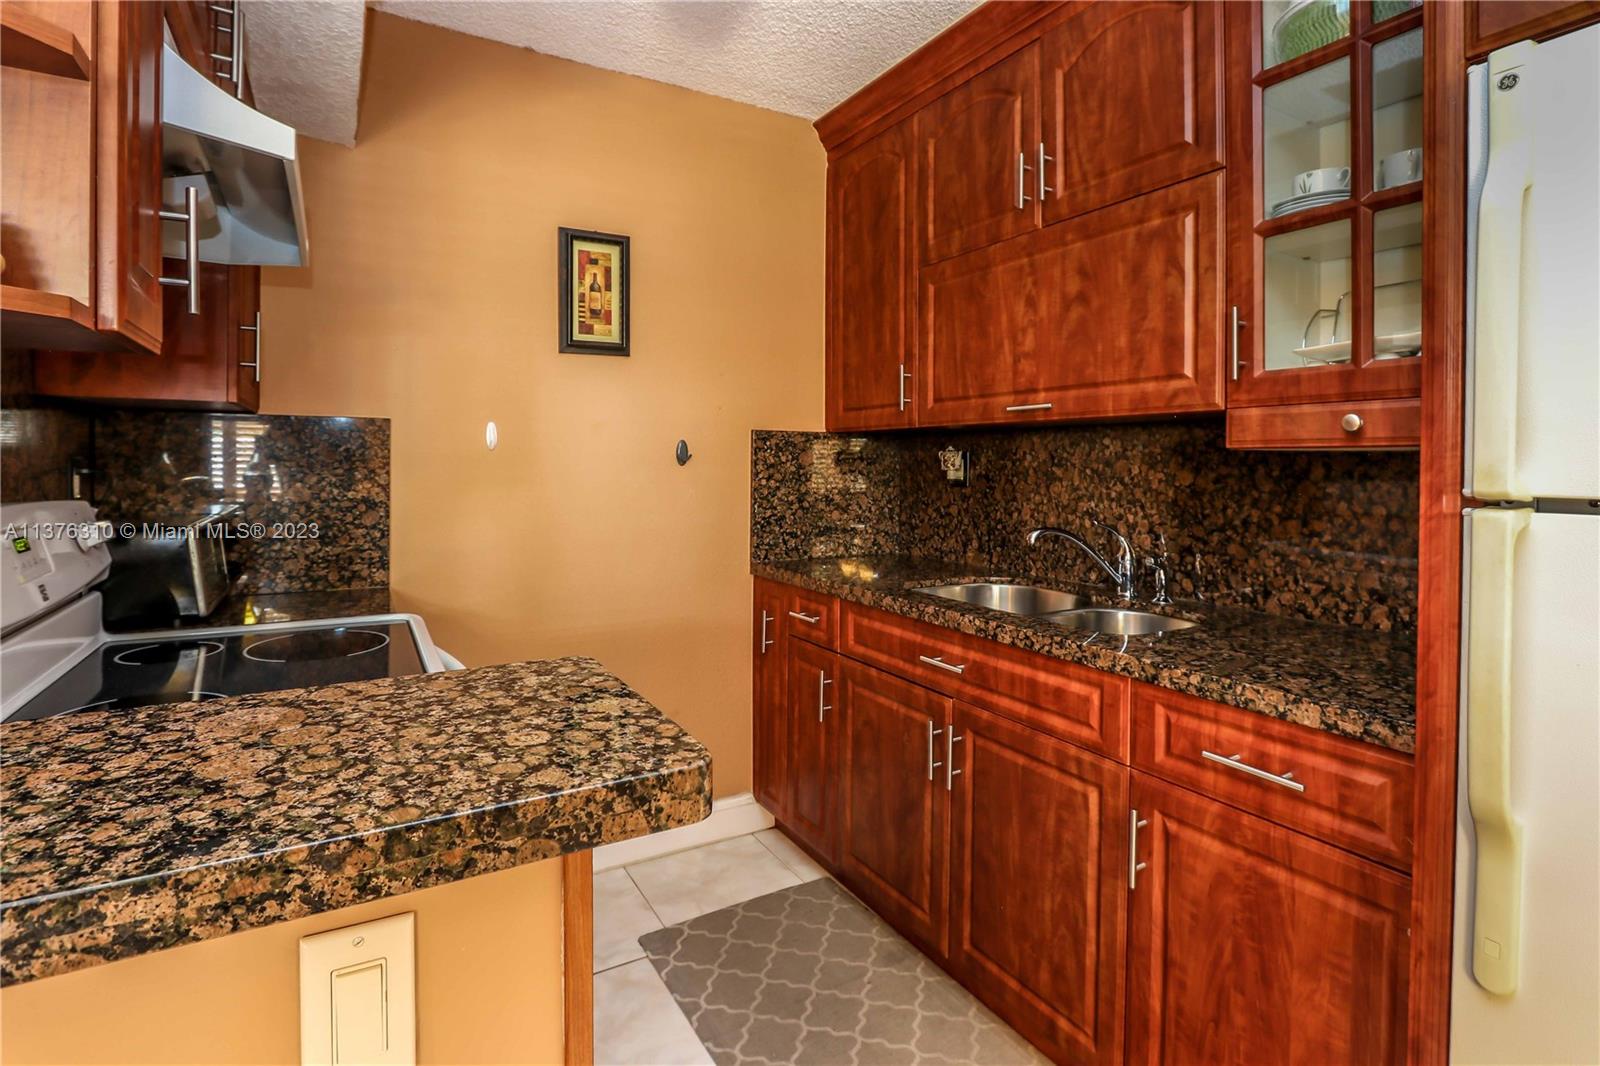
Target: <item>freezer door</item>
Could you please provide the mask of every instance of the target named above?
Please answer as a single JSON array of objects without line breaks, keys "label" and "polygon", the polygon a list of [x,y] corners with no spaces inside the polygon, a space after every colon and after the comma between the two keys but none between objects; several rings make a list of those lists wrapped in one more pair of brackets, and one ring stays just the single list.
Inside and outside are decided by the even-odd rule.
[{"label": "freezer door", "polygon": [[1600,516],[1483,508],[1468,512],[1465,552],[1466,593],[1461,781],[1458,812],[1451,1058],[1456,1063],[1600,1063],[1600,790]]},{"label": "freezer door", "polygon": [[1488,120],[1487,169],[1477,199],[1472,342],[1469,347],[1468,494],[1485,500],[1600,499],[1600,25],[1542,43],[1523,42],[1491,54],[1485,91]]}]

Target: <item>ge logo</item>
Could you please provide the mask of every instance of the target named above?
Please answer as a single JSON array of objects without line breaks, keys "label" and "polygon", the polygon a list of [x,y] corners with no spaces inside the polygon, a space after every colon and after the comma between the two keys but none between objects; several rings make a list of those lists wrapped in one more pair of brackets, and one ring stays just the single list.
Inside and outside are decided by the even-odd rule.
[{"label": "ge logo", "polygon": [[1518,74],[1514,73],[1508,73],[1503,75],[1498,79],[1497,86],[1500,91],[1508,91],[1514,88],[1518,84],[1520,79]]}]

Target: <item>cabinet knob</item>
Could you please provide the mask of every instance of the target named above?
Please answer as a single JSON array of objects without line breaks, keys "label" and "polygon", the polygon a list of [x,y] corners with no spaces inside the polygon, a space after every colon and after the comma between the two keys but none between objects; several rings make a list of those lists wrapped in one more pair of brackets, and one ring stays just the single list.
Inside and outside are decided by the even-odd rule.
[{"label": "cabinet knob", "polygon": [[1347,432],[1354,433],[1360,430],[1364,425],[1364,419],[1358,414],[1353,412],[1345,414],[1342,418],[1340,423],[1342,428]]}]

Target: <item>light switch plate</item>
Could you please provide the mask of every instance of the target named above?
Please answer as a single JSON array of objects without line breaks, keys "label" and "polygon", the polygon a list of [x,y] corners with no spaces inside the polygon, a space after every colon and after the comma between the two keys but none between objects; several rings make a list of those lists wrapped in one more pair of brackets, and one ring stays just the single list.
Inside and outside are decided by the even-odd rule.
[{"label": "light switch plate", "polygon": [[357,1063],[375,1066],[416,1066],[415,961],[415,914],[409,912],[300,938],[301,1062],[307,1066],[349,1066]]}]

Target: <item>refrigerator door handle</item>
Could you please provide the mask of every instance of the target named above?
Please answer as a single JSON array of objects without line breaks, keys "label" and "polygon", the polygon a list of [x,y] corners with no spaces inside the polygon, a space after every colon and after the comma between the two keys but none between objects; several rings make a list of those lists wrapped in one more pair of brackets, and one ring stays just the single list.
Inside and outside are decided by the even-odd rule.
[{"label": "refrigerator door handle", "polygon": [[1475,980],[1489,992],[1508,997],[1517,991],[1519,979],[1523,850],[1523,826],[1511,811],[1511,706],[1514,572],[1516,543],[1530,522],[1531,510],[1490,508],[1468,511],[1468,625],[1466,706],[1467,798],[1475,832],[1474,902],[1471,969]]},{"label": "refrigerator door handle", "polygon": [[1521,329],[1521,290],[1526,196],[1533,183],[1529,71],[1514,72],[1532,58],[1533,42],[1524,42],[1492,54],[1489,75],[1489,158],[1478,209],[1474,343],[1471,390],[1473,397],[1470,483],[1475,494],[1482,499],[1526,499],[1516,471],[1519,344]]}]

